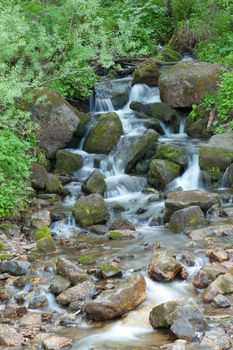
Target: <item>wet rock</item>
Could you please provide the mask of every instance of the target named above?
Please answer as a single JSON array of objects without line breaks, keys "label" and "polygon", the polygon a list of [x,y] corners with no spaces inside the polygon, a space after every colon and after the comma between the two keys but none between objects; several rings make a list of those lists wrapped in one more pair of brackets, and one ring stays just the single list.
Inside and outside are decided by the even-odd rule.
[{"label": "wet rock", "polygon": [[178,338],[182,339],[191,340],[195,340],[198,336],[199,332],[203,332],[207,326],[207,321],[204,315],[196,303],[191,299],[183,299],[179,301],[169,301],[159,305],[155,306],[150,313],[149,319],[150,323],[154,329],[165,328],[169,328]]},{"label": "wet rock", "polygon": [[31,177],[31,181],[33,188],[35,188],[37,190],[44,190],[45,188],[48,174],[46,168],[43,166],[39,164],[33,164],[31,168],[31,173],[32,171]]},{"label": "wet rock", "polygon": [[39,125],[39,137],[40,145],[46,152],[47,158],[54,158],[58,149],[64,148],[71,140],[79,124],[79,111],[70,105],[56,90],[46,89],[37,90],[33,97],[33,102],[27,105],[26,109],[30,111],[32,115],[32,120]]},{"label": "wet rock", "polygon": [[182,264],[175,259],[172,255],[165,251],[160,251],[162,252],[156,252],[153,256],[149,263],[148,268],[148,273],[151,278],[155,280],[166,282],[169,282],[173,280],[181,270],[182,268]]},{"label": "wet rock", "polygon": [[16,331],[14,328],[7,325],[0,324],[0,346],[7,347],[20,347],[24,340],[23,336],[17,332]]},{"label": "wet rock", "polygon": [[62,184],[58,176],[57,175],[49,174],[48,174],[46,182],[46,191],[50,193],[54,193],[61,194],[64,192],[64,189]]},{"label": "wet rock", "polygon": [[77,284],[82,282],[86,280],[87,278],[87,276],[82,269],[77,266],[77,265],[65,258],[61,257],[59,257],[57,261],[56,268],[57,266],[57,273],[66,278],[73,284]]},{"label": "wet rock", "polygon": [[195,241],[203,240],[207,237],[220,237],[231,236],[233,233],[233,225],[232,225],[228,224],[230,225],[211,226],[195,230],[193,230],[190,234],[191,239]]},{"label": "wet rock", "polygon": [[208,264],[206,264],[206,265],[199,270],[199,271],[194,277],[192,282],[195,288],[201,289],[206,288],[218,277],[221,275],[224,275],[226,272],[225,268],[220,266],[221,265],[216,266]]},{"label": "wet rock", "polygon": [[183,167],[188,163],[188,157],[187,152],[184,147],[172,144],[166,143],[163,143],[159,144],[156,150],[155,158],[160,159],[165,159],[176,163]]},{"label": "wet rock", "polygon": [[228,299],[224,296],[220,294],[218,294],[213,300],[213,301],[217,307],[223,308],[227,308],[231,306],[231,304]]},{"label": "wet rock", "polygon": [[100,170],[96,169],[95,169],[88,178],[82,185],[82,191],[88,194],[99,194],[103,195],[106,190],[106,187],[105,178],[103,174]]},{"label": "wet rock", "polygon": [[209,93],[217,89],[217,82],[221,67],[220,65],[212,64],[201,62],[189,61],[191,62],[180,62],[160,74],[159,84],[161,100],[167,103],[172,107],[175,108],[192,107],[193,104],[200,104],[203,100],[206,93]]},{"label": "wet rock", "polygon": [[135,71],[133,76],[132,85],[139,84],[145,84],[149,86],[157,86],[158,84],[159,75],[159,71],[156,60],[151,59],[146,61],[138,67]]},{"label": "wet rock", "polygon": [[219,294],[225,295],[228,294],[232,294],[233,292],[233,275],[229,274],[231,273],[227,273],[223,275],[221,275],[209,285],[206,291],[204,292],[203,297],[203,301],[206,303],[210,302]]},{"label": "wet rock", "polygon": [[176,178],[179,174],[180,170],[180,166],[177,164],[173,162],[166,160],[157,159],[153,159],[150,164],[150,166],[148,176],[148,181],[150,185],[156,188],[160,189],[164,188],[167,184]]},{"label": "wet rock", "polygon": [[195,264],[195,256],[190,252],[184,252],[181,256],[181,261],[183,262],[188,266],[194,266]]},{"label": "wet rock", "polygon": [[82,308],[80,307],[82,306],[84,301],[91,298],[95,295],[96,291],[96,287],[93,283],[89,281],[85,281],[85,282],[80,283],[77,285],[66,290],[57,296],[56,300],[57,300],[58,304],[64,305],[68,305],[72,303],[77,303],[78,308]]},{"label": "wet rock", "polygon": [[50,226],[51,222],[51,212],[48,210],[41,210],[36,212],[31,215],[31,222],[33,226],[37,228],[46,227]]},{"label": "wet rock", "polygon": [[34,309],[35,309],[47,306],[48,304],[48,300],[45,294],[45,293],[37,291],[36,292],[36,293],[33,298],[30,302],[29,304],[29,308]]},{"label": "wet rock", "polygon": [[127,163],[125,167],[125,172],[130,174],[135,167],[138,161],[142,159],[145,155],[147,152],[151,150],[158,139],[159,135],[155,130],[148,129],[143,135],[142,135],[140,139],[135,142],[132,146],[130,152],[130,159]]},{"label": "wet rock", "polygon": [[185,228],[190,227],[194,227],[201,226],[207,224],[207,221],[200,207],[196,206],[192,206],[187,208],[186,208],[175,211],[171,216],[169,221],[169,225],[168,228],[172,231],[176,233],[178,233],[184,230]]},{"label": "wet rock", "polygon": [[107,207],[102,196],[98,194],[93,194],[86,197],[81,197],[76,203],[73,210],[73,213],[78,223],[82,226],[89,226],[97,224],[102,224],[106,222],[108,218],[108,212]]},{"label": "wet rock", "polygon": [[69,151],[62,149],[64,150],[59,150],[56,154],[56,172],[60,174],[69,174],[74,172],[82,168],[83,164],[83,159],[81,155],[73,153]]},{"label": "wet rock", "polygon": [[52,280],[50,286],[50,290],[54,295],[58,295],[62,293],[64,291],[70,287],[71,283],[70,281],[65,278],[61,276],[55,276]]},{"label": "wet rock", "polygon": [[118,115],[114,112],[110,112],[101,116],[100,116],[96,125],[90,132],[85,142],[84,146],[84,150],[89,153],[99,153],[108,154],[117,144],[123,132],[121,121]]},{"label": "wet rock", "polygon": [[210,258],[211,261],[215,261],[220,263],[225,261],[229,260],[228,254],[225,250],[221,249],[217,249],[215,250],[211,249],[207,249],[206,251],[206,255]]},{"label": "wet rock", "polygon": [[180,271],[179,273],[179,277],[183,280],[187,280],[189,276],[189,274],[187,270],[183,267]]},{"label": "wet rock", "polygon": [[4,302],[5,301],[9,300],[10,299],[10,295],[7,289],[5,288],[1,288],[0,286],[0,301]]},{"label": "wet rock", "polygon": [[92,232],[98,235],[103,235],[107,233],[108,231],[108,226],[106,225],[93,225],[89,227],[90,232]]},{"label": "wet rock", "polygon": [[49,335],[43,340],[42,344],[44,349],[49,350],[54,350],[65,349],[69,348],[73,345],[73,341],[69,338],[59,336],[55,335]]},{"label": "wet rock", "polygon": [[132,222],[131,222],[127,219],[122,217],[118,217],[111,222],[109,226],[109,230],[130,230],[135,231],[135,227]]},{"label": "wet rock", "polygon": [[166,122],[170,122],[175,118],[177,117],[177,112],[168,105],[165,103],[161,102],[147,103],[147,104],[135,101],[134,101],[130,104],[130,108],[135,111],[140,115],[143,117],[147,117],[157,119],[155,120]]},{"label": "wet rock", "polygon": [[139,233],[135,231],[131,230],[112,230],[114,231],[109,231],[107,235],[109,239],[114,240],[120,240],[135,239],[139,238]]},{"label": "wet rock", "polygon": [[187,190],[185,191],[171,192],[167,194],[167,199],[165,200],[166,216],[169,219],[173,212],[177,210],[186,208],[192,206],[198,206],[205,212],[213,205],[217,203],[219,199],[219,195],[215,193],[211,193],[203,190]]},{"label": "wet rock", "polygon": [[87,315],[90,319],[99,320],[107,320],[122,316],[124,314],[134,309],[143,302],[146,298],[146,283],[144,277],[138,273],[133,273],[129,278],[127,282],[120,287],[113,290],[108,290],[103,292],[95,299],[91,301],[85,303],[83,310]]},{"label": "wet rock", "polygon": [[17,288],[24,288],[25,286],[28,282],[28,277],[26,276],[22,276],[20,277],[19,277],[15,279],[14,278],[13,285]]},{"label": "wet rock", "polygon": [[28,273],[29,269],[31,265],[28,261],[14,260],[9,260],[11,261],[6,261],[0,262],[0,272],[3,273],[7,272],[13,274],[11,275],[19,276],[23,275],[27,273]]},{"label": "wet rock", "polygon": [[122,277],[122,273],[121,269],[117,266],[109,264],[102,264],[104,265],[100,265],[98,269],[97,276],[99,279],[103,279],[114,278]]},{"label": "wet rock", "polygon": [[170,62],[181,61],[183,57],[182,56],[180,53],[173,49],[169,46],[165,46],[159,51],[159,55],[157,56],[157,60],[158,59],[165,62]]},{"label": "wet rock", "polygon": [[223,328],[219,327],[215,327],[215,328],[210,330],[206,332],[205,333],[204,337],[201,342],[200,346],[204,348],[208,346],[213,350],[226,350],[231,348],[230,338],[229,337],[226,333]]},{"label": "wet rock", "polygon": [[48,253],[56,251],[56,246],[53,238],[51,237],[44,237],[40,239],[36,242],[36,247],[34,248],[32,252],[45,254]]},{"label": "wet rock", "polygon": [[119,81],[118,80],[116,84],[114,81],[110,80],[111,81],[104,81],[96,84],[94,88],[95,88],[95,94],[98,98],[105,99],[110,98],[114,108],[116,110],[120,109],[128,102],[129,98],[129,88],[128,83],[124,83],[124,82],[119,83]]}]

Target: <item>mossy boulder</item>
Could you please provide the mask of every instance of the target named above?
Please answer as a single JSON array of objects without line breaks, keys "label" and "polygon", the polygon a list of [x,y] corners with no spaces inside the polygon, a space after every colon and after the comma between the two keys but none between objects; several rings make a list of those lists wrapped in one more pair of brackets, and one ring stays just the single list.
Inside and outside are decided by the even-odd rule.
[{"label": "mossy boulder", "polygon": [[39,190],[44,190],[45,188],[48,175],[47,171],[45,167],[39,164],[33,164],[31,168],[31,183],[34,189]]},{"label": "mossy boulder", "polygon": [[120,119],[118,115],[114,112],[110,112],[101,116],[100,116],[96,126],[94,126],[88,135],[84,145],[84,150],[89,153],[97,153],[108,154],[117,144],[123,132],[122,124]]},{"label": "mossy boulder", "polygon": [[40,240],[42,238],[47,237],[51,237],[51,231],[49,227],[40,227],[39,229],[38,227],[35,233],[36,237],[36,240]]},{"label": "mossy boulder", "polygon": [[108,218],[108,210],[104,200],[102,196],[98,194],[92,194],[90,195],[85,197],[81,197],[74,206],[73,213],[78,224],[79,224],[84,227],[93,225],[97,224],[101,224],[106,222]]},{"label": "mossy boulder", "polygon": [[37,253],[49,253],[55,251],[56,251],[56,246],[54,241],[53,238],[48,236],[49,237],[44,237],[39,239],[36,244],[35,250],[33,250],[33,252]]},{"label": "mossy boulder", "polygon": [[102,264],[104,265],[100,265],[99,268],[98,278],[100,279],[117,278],[122,276],[122,272],[120,268],[117,266],[109,264]]},{"label": "mossy boulder", "polygon": [[185,208],[174,212],[170,218],[169,224],[168,228],[172,231],[176,233],[178,233],[182,232],[185,228],[189,227],[193,227],[202,226],[206,224],[207,224],[204,214],[200,208],[201,207],[195,206],[190,206],[192,207]]},{"label": "mossy boulder", "polygon": [[155,158],[160,159],[164,159],[175,162],[176,163],[183,167],[187,164],[188,160],[188,155],[186,150],[184,147],[172,144],[166,143],[163,143],[159,144],[156,150]]},{"label": "mossy boulder", "polygon": [[23,107],[31,113],[33,121],[39,125],[39,138],[40,146],[45,150],[47,158],[54,158],[58,149],[64,148],[71,140],[79,125],[79,111],[68,103],[58,92],[52,89],[45,88],[31,92],[30,102],[24,102]]},{"label": "mossy boulder", "polygon": [[140,115],[143,117],[147,117],[151,118],[156,119],[159,121],[167,122],[171,122],[173,119],[177,117],[177,112],[173,109],[167,104],[162,102],[147,103],[147,104],[136,101],[134,101],[130,104],[130,108],[135,111]]},{"label": "mossy boulder", "polygon": [[180,166],[177,164],[171,161],[158,159],[153,159],[150,164],[150,166],[148,176],[148,184],[152,186],[159,189],[163,189],[167,184],[173,180],[179,175],[180,171]]},{"label": "mossy boulder", "polygon": [[106,188],[105,178],[101,171],[97,169],[95,169],[88,178],[82,185],[82,191],[88,194],[99,194],[103,195],[107,187]]},{"label": "mossy boulder", "polygon": [[79,122],[78,127],[75,132],[75,136],[82,137],[84,136],[87,128],[88,123],[89,123],[91,118],[90,117],[88,114],[81,112],[80,111],[78,115],[79,117]]},{"label": "mossy boulder", "polygon": [[139,84],[145,84],[152,87],[158,85],[159,73],[159,71],[156,60],[151,59],[151,60],[146,61],[138,67],[135,71],[133,76],[132,85]]},{"label": "mossy boulder", "polygon": [[168,103],[171,107],[176,108],[190,107],[194,104],[200,104],[203,100],[207,92],[208,94],[216,90],[221,66],[216,64],[211,64],[203,62],[187,61],[185,62],[179,62],[171,68],[161,73],[159,80],[160,95],[162,101]]},{"label": "mossy boulder", "polygon": [[108,232],[107,235],[110,240],[123,240],[136,239],[140,236],[139,235],[135,230],[121,229],[123,230],[113,230]]},{"label": "mossy boulder", "polygon": [[135,142],[132,146],[130,152],[130,160],[126,163],[125,170],[126,173],[130,173],[135,167],[138,161],[142,159],[146,154],[148,152],[153,149],[154,146],[159,137],[159,134],[155,131],[150,129],[144,133],[140,139]]},{"label": "mossy boulder", "polygon": [[73,153],[69,151],[62,149],[64,150],[59,150],[56,155],[56,172],[60,174],[69,174],[74,172],[82,168],[83,164],[83,159],[81,155]]},{"label": "mossy boulder", "polygon": [[151,259],[148,266],[148,273],[151,278],[158,281],[169,282],[173,280],[178,274],[180,272],[182,268],[182,264],[178,261],[172,255],[165,251],[160,251],[162,252],[156,252]]},{"label": "mossy boulder", "polygon": [[60,194],[64,193],[64,188],[58,176],[57,175],[49,174],[48,174],[46,182],[46,191],[50,193],[55,193]]},{"label": "mossy boulder", "polygon": [[213,135],[213,126],[208,126],[209,118],[209,114],[205,109],[203,105],[201,103],[195,110],[195,114],[194,116],[193,112],[189,113],[189,114],[186,119],[186,132],[189,136],[197,138],[207,138]]},{"label": "mossy boulder", "polygon": [[159,53],[156,57],[156,59],[166,62],[170,62],[181,61],[182,59],[182,55],[180,53],[173,49],[168,46],[165,46]]}]

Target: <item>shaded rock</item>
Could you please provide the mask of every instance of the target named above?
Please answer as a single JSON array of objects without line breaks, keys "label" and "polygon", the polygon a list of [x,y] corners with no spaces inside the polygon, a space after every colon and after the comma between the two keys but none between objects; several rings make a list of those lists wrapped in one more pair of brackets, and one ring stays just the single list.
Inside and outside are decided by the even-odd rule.
[{"label": "shaded rock", "polygon": [[57,175],[49,174],[48,174],[46,182],[46,191],[50,193],[56,193],[61,194],[65,191],[64,190],[63,186],[58,176]]},{"label": "shaded rock", "polygon": [[157,159],[153,159],[150,164],[150,166],[148,176],[148,181],[150,185],[160,189],[164,188],[167,184],[176,178],[179,174],[180,170],[180,166],[177,164],[173,162],[166,160]]},{"label": "shaded rock", "polygon": [[98,194],[93,194],[86,197],[81,197],[76,203],[73,210],[73,213],[77,222],[82,226],[89,226],[97,224],[102,224],[106,222],[108,218],[108,212],[107,207],[104,200],[102,196]]},{"label": "shaded rock", "polygon": [[36,212],[31,215],[31,222],[33,226],[37,228],[46,227],[50,226],[51,222],[51,212],[48,210],[41,210]]},{"label": "shaded rock", "polygon": [[172,255],[165,251],[160,251],[162,252],[156,252],[153,256],[149,263],[148,268],[148,273],[151,278],[155,280],[161,281],[168,282],[172,281],[182,269],[182,264],[175,259]]},{"label": "shaded rock", "polygon": [[223,328],[219,327],[215,327],[215,328],[210,330],[206,332],[200,344],[200,346],[204,348],[204,349],[208,346],[213,350],[226,350],[231,348],[230,338],[229,337],[226,333]]},{"label": "shaded rock", "polygon": [[206,265],[199,270],[199,271],[194,277],[192,282],[195,288],[201,289],[206,288],[216,279],[221,275],[224,275],[226,272],[225,268],[220,266],[216,266],[208,264],[206,264]]},{"label": "shaded rock", "polygon": [[211,249],[207,249],[206,251],[206,255],[210,258],[211,261],[221,262],[219,263],[229,260],[228,254],[225,250],[221,249],[217,249],[215,250]]},{"label": "shaded rock", "polygon": [[191,239],[195,241],[202,240],[206,238],[207,237],[218,237],[231,236],[233,233],[233,225],[229,225],[212,226],[199,229],[195,230],[193,230],[190,234]]},{"label": "shaded rock", "polygon": [[122,277],[122,273],[121,269],[117,266],[108,264],[104,264],[100,266],[99,265],[99,270],[97,274],[97,276],[99,279],[103,279],[114,278]]},{"label": "shaded rock", "polygon": [[159,72],[156,60],[150,59],[152,60],[148,60],[139,66],[135,71],[133,76],[132,85],[139,84],[145,84],[149,86],[158,86]]},{"label": "shaded rock", "polygon": [[0,272],[3,273],[7,272],[12,274],[13,275],[18,276],[26,274],[28,272],[31,265],[28,261],[15,260],[12,260],[8,261],[4,261],[0,262]]},{"label": "shaded rock", "polygon": [[184,147],[172,144],[166,143],[163,143],[159,144],[156,150],[155,158],[160,159],[165,159],[176,163],[183,167],[187,164],[188,160],[188,157],[187,152],[184,148]]},{"label": "shaded rock", "polygon": [[69,338],[59,336],[55,335],[49,335],[44,339],[42,343],[43,347],[47,350],[53,350],[66,349],[72,346],[73,344],[72,340]]},{"label": "shaded rock", "polygon": [[192,206],[187,208],[186,208],[175,211],[171,216],[169,221],[169,225],[168,228],[172,231],[176,233],[178,233],[184,230],[185,228],[190,227],[194,227],[203,225],[207,224],[207,221],[200,207],[196,206]]},{"label": "shaded rock", "polygon": [[20,233],[20,227],[15,224],[7,223],[4,223],[0,224],[0,234],[4,233],[7,237],[11,237],[15,236]]},{"label": "shaded rock", "polygon": [[90,281],[87,281],[80,283],[77,285],[66,290],[57,296],[56,301],[57,299],[58,304],[64,305],[68,305],[75,302],[80,308],[81,306],[85,300],[92,298],[95,294],[96,293],[96,289],[95,285],[91,282]]},{"label": "shaded rock", "polygon": [[144,133],[140,139],[133,144],[131,149],[130,152],[130,159],[127,163],[125,167],[125,171],[126,173],[130,173],[135,167],[137,162],[143,158],[147,152],[151,150],[158,139],[159,135],[156,131],[149,129]]},{"label": "shaded rock", "polygon": [[217,307],[223,308],[227,308],[231,306],[231,304],[228,299],[224,296],[220,294],[218,294],[213,300],[213,301]]},{"label": "shaded rock", "polygon": [[61,257],[58,257],[57,264],[56,262],[57,273],[62,276],[66,278],[73,284],[77,284],[82,282],[86,280],[87,278],[87,276],[84,271],[80,268],[74,263],[65,258]]},{"label": "shaded rock", "polygon": [[197,337],[199,332],[203,332],[207,326],[207,321],[204,315],[196,303],[191,299],[183,299],[179,301],[171,301],[158,305],[151,310],[149,319],[150,323],[154,329],[164,328],[168,328],[179,338],[189,340],[195,340]]},{"label": "shaded rock", "polygon": [[130,108],[135,111],[140,115],[143,117],[147,117],[156,119],[159,121],[167,122],[171,122],[173,119],[177,117],[177,112],[173,109],[167,104],[162,102],[147,103],[137,102],[139,101],[134,101],[130,104]]},{"label": "shaded rock", "polygon": [[204,292],[203,297],[203,301],[207,303],[212,301],[218,294],[226,295],[227,294],[232,294],[233,292],[233,275],[229,274],[231,273],[227,273],[223,275],[221,275],[209,285],[206,291]]},{"label": "shaded rock", "polygon": [[45,88],[34,92],[33,101],[26,106],[26,109],[30,111],[32,115],[32,120],[39,125],[39,137],[40,145],[46,152],[47,158],[54,158],[58,149],[63,148],[70,142],[79,124],[79,111],[73,107],[55,90]]},{"label": "shaded rock", "polygon": [[101,116],[100,116],[96,125],[90,132],[88,135],[84,145],[84,150],[89,153],[99,153],[108,154],[117,144],[123,132],[122,124],[120,119],[118,115],[114,112],[110,112]]},{"label": "shaded rock", "polygon": [[129,88],[128,83],[120,82],[119,81],[115,82],[114,80],[110,81],[104,81],[96,84],[94,88],[95,90],[95,98],[103,99],[107,99],[110,98],[113,106],[115,110],[121,109],[128,102],[129,98]]},{"label": "shaded rock", "polygon": [[34,189],[39,190],[44,190],[46,185],[47,177],[48,174],[46,168],[43,166],[39,164],[33,164],[31,168],[31,182]]},{"label": "shaded rock", "polygon": [[23,344],[24,340],[23,336],[17,332],[16,331],[14,328],[7,325],[0,324],[0,346],[7,347],[19,347]]},{"label": "shaded rock", "polygon": [[188,61],[190,62],[180,62],[160,74],[159,84],[161,100],[167,103],[173,108],[190,107],[194,104],[200,104],[203,100],[205,95],[216,90],[217,88],[218,77],[220,72],[221,66],[219,65],[202,62]]},{"label": "shaded rock", "polygon": [[109,231],[107,235],[109,239],[114,240],[120,240],[135,239],[139,238],[139,233],[134,230],[112,230],[114,231]]},{"label": "shaded rock", "polygon": [[128,220],[127,218],[119,217],[110,222],[109,229],[110,230],[130,230],[135,231],[135,227],[133,223]]},{"label": "shaded rock", "polygon": [[205,138],[209,137],[213,135],[213,125],[209,126],[209,114],[206,110],[202,105],[198,105],[196,109],[195,110],[195,120],[194,120],[192,111],[187,117],[186,120],[186,127],[185,129],[187,134],[192,137],[199,138]]},{"label": "shaded rock", "polygon": [[61,276],[54,276],[54,277],[51,282],[50,287],[51,292],[55,295],[58,295],[70,287],[71,283],[70,281],[65,278]]},{"label": "shaded rock", "polygon": [[61,174],[67,174],[72,173],[82,168],[83,164],[83,159],[81,155],[73,153],[67,150],[62,149],[64,150],[59,150],[56,154],[56,172],[60,173]]},{"label": "shaded rock", "polygon": [[113,290],[108,290],[103,292],[95,299],[91,301],[85,303],[83,310],[89,318],[96,320],[107,320],[122,316],[124,314],[134,309],[143,302],[146,298],[146,283],[144,277],[138,273],[134,273],[129,277],[128,281],[118,288]]},{"label": "shaded rock", "polygon": [[88,178],[82,185],[82,191],[88,194],[99,194],[103,195],[107,187],[104,179],[105,178],[103,174],[100,170],[96,169],[95,169]]},{"label": "shaded rock", "polygon": [[56,246],[53,238],[51,237],[44,237],[40,239],[36,242],[36,246],[35,249],[32,250],[39,253],[49,253],[55,251],[56,251]]}]

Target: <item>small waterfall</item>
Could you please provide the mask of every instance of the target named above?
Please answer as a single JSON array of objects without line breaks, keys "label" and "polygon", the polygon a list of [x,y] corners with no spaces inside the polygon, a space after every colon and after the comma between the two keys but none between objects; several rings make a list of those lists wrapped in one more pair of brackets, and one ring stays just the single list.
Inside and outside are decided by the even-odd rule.
[{"label": "small waterfall", "polygon": [[166,126],[164,122],[160,121],[159,123],[161,128],[163,131],[165,136],[170,137],[172,134],[171,129],[167,126]]},{"label": "small waterfall", "polygon": [[182,118],[180,122],[179,129],[179,134],[185,134],[185,127],[186,119],[184,118]]},{"label": "small waterfall", "polygon": [[228,166],[223,175],[223,176],[221,184],[221,188],[229,188],[230,186],[229,170],[230,166],[229,168]]}]

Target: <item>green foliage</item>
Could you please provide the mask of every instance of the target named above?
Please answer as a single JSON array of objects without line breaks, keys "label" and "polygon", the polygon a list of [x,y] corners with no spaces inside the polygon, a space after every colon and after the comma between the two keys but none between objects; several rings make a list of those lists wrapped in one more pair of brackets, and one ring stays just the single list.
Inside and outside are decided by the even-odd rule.
[{"label": "green foliage", "polygon": [[212,179],[215,180],[219,180],[221,178],[222,174],[220,168],[216,167],[211,167],[210,170],[210,174]]},{"label": "green foliage", "polygon": [[36,240],[38,240],[45,237],[51,237],[51,231],[49,227],[40,227],[42,228],[38,228],[36,231]]}]

